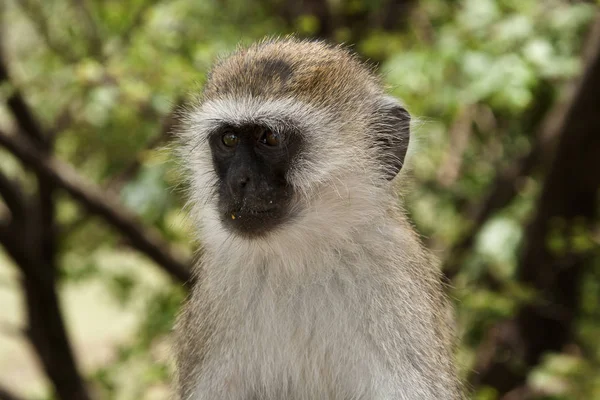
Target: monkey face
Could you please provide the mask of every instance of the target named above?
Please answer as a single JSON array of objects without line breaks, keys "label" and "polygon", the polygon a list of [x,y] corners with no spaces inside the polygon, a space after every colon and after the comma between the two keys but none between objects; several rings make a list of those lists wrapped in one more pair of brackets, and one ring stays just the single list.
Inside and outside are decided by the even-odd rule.
[{"label": "monkey face", "polygon": [[342,232],[370,218],[371,212],[379,202],[378,193],[389,190],[389,183],[402,168],[409,141],[410,115],[396,99],[386,95],[378,80],[367,67],[346,51],[320,43],[290,41],[265,42],[221,60],[211,71],[199,102],[183,112],[182,157],[190,173],[193,202],[205,242],[221,243],[229,237],[269,239],[271,248],[276,238],[285,244],[297,238],[299,230],[325,235],[332,230]]},{"label": "monkey face", "polygon": [[290,202],[294,191],[286,179],[286,175],[301,146],[301,140],[296,132],[281,129],[277,131],[256,123],[247,123],[240,125],[223,125],[210,135],[209,140],[214,168],[218,178],[218,210],[225,226],[237,233],[247,237],[262,236],[290,218]]}]

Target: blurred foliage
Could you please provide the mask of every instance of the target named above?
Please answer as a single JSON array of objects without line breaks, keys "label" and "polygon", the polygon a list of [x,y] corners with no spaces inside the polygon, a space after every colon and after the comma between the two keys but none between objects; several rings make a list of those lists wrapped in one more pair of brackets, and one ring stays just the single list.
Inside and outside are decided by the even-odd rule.
[{"label": "blurred foliage", "polygon": [[[117,0],[9,0],[2,6],[3,40],[14,80],[46,124],[57,129],[56,155],[99,184],[107,185],[136,159],[142,167],[119,191],[123,202],[190,255],[192,234],[182,212],[185,202],[178,169],[167,149],[146,147],[161,133],[163,121],[181,96],[196,92],[205,81],[207,70],[217,56],[233,50],[238,42],[248,43],[268,35],[283,35],[294,32],[307,37],[321,31],[321,19],[309,13],[283,17],[284,1],[206,0],[201,1]],[[412,7],[408,16],[396,16],[404,21],[390,29],[342,23],[332,28],[331,38],[356,41],[354,48],[366,59],[378,62],[392,93],[403,99],[417,119],[409,156],[413,181],[405,192],[409,214],[429,245],[443,261],[452,247],[472,225],[469,210],[485,196],[496,173],[530,150],[537,126],[564,89],[564,84],[581,72],[582,39],[597,7],[589,2],[558,0],[465,0],[461,1],[421,0]],[[117,266],[122,252],[120,238],[97,219],[87,217],[68,197],[58,198],[59,222],[64,228],[60,244],[63,284],[84,285],[93,280],[100,281],[122,307],[135,309],[141,316],[137,334],[131,341],[119,344],[114,359],[89,374],[102,398],[119,399],[152,398],[152,390],[170,380],[167,338],[184,291],[175,284],[146,285],[131,268],[104,268],[109,253]],[[460,332],[463,340],[459,355],[466,372],[472,365],[477,347],[490,324],[513,314],[518,306],[536,295],[514,281],[517,255],[540,182],[535,175],[520,182],[517,198],[485,224],[454,280],[453,296],[458,300]],[[543,363],[530,374],[530,384],[548,399],[600,399],[600,253],[583,279],[581,309],[577,325],[577,344],[571,353],[548,354]],[[559,253],[567,240],[584,250],[600,247],[597,225],[595,231],[584,227],[572,228],[570,235],[550,235],[550,248]],[[376,15],[381,1],[330,1],[340,15]],[[15,175],[25,174],[4,152],[0,164]],[[475,388],[474,399],[496,399],[491,388]],[[0,107],[0,127],[11,127],[7,112]],[[0,86],[0,99],[3,103],[12,89]],[[485,282],[488,274],[497,281],[493,287]]]}]

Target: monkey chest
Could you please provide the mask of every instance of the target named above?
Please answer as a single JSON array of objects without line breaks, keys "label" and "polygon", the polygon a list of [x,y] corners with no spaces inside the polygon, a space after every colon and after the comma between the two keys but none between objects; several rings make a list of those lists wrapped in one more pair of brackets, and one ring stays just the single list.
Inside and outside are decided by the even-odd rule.
[{"label": "monkey chest", "polygon": [[262,298],[254,299],[253,304],[235,318],[218,334],[220,338],[217,352],[222,356],[209,361],[206,369],[213,371],[227,359],[227,385],[252,394],[259,399],[341,399],[365,397],[374,390],[374,372],[384,373],[368,337],[368,322],[366,318],[365,305],[360,303],[358,298],[350,298],[349,294],[318,285],[286,297],[274,297],[274,293],[264,293]]}]

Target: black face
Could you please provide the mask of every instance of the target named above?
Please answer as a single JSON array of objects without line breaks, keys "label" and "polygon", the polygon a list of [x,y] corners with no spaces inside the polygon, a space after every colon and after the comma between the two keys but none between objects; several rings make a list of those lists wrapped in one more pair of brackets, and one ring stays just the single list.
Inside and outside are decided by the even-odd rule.
[{"label": "black face", "polygon": [[224,126],[210,136],[210,142],[215,170],[219,178],[218,205],[224,224],[236,232],[245,236],[261,236],[290,218],[289,206],[292,193],[286,179],[286,174],[293,159],[300,149],[300,137],[292,131],[281,130],[275,131],[257,124],[248,124],[239,126]]}]

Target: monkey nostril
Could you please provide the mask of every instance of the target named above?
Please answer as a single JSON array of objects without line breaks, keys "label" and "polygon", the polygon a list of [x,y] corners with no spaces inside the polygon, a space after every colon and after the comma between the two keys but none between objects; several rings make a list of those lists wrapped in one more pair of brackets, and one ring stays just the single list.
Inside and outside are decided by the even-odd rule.
[{"label": "monkey nostril", "polygon": [[250,180],[251,179],[247,176],[246,176],[239,178],[239,185],[241,188],[245,188],[245,187]]}]

